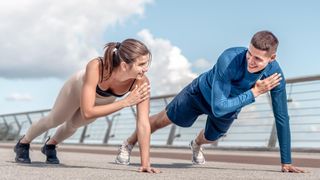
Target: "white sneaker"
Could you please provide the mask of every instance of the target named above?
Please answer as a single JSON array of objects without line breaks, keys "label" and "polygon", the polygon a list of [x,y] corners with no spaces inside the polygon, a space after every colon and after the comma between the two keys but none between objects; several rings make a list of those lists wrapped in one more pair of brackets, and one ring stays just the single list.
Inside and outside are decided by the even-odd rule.
[{"label": "white sneaker", "polygon": [[197,165],[204,164],[205,164],[205,159],[203,155],[203,150],[201,146],[197,144],[193,139],[190,143],[190,147],[192,151],[192,163],[195,164],[199,164]]},{"label": "white sneaker", "polygon": [[133,145],[127,143],[129,142],[125,141],[124,141],[122,145],[121,145],[119,149],[118,154],[115,160],[115,163],[119,164],[128,165],[130,162],[130,158],[131,152],[133,148]]}]

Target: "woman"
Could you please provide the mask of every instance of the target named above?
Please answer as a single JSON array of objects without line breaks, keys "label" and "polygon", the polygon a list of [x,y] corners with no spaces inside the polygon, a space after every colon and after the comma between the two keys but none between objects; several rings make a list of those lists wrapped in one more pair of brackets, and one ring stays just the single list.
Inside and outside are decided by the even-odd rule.
[{"label": "woman", "polygon": [[[29,150],[31,141],[51,128],[61,125],[51,139],[50,137],[40,151],[47,156],[47,163],[54,164],[60,164],[56,154],[56,145],[74,134],[79,127],[86,125],[94,121],[99,117],[108,115],[112,113],[133,105],[137,105],[137,128],[140,148],[141,162],[140,172],[150,172],[156,173],[160,171],[150,167],[149,153],[150,143],[149,105],[150,88],[148,79],[144,73],[147,72],[151,58],[151,54],[147,47],[140,41],[133,39],[127,39],[120,43],[113,42],[106,44],[105,49],[104,57],[95,58],[88,63],[85,70],[80,71],[74,75],[66,82],[62,88],[50,113],[35,123],[33,123],[23,138],[20,139],[14,148],[16,155],[15,162],[22,163],[31,163],[29,156]],[[129,95],[122,99],[116,101],[116,97],[122,97],[130,91]]]}]

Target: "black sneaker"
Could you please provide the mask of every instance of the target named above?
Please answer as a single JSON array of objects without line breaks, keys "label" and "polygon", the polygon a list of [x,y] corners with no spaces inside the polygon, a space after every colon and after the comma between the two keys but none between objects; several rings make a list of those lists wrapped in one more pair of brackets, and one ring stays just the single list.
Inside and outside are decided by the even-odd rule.
[{"label": "black sneaker", "polygon": [[56,155],[57,154],[56,149],[56,145],[50,144],[45,144],[49,141],[50,137],[49,137],[47,141],[46,141],[44,146],[41,148],[41,152],[47,157],[46,162],[48,164],[59,164],[59,160]]},{"label": "black sneaker", "polygon": [[31,162],[29,155],[30,144],[26,144],[20,143],[21,138],[17,143],[14,148],[14,152],[16,153],[15,161],[18,163],[21,163],[30,164]]}]

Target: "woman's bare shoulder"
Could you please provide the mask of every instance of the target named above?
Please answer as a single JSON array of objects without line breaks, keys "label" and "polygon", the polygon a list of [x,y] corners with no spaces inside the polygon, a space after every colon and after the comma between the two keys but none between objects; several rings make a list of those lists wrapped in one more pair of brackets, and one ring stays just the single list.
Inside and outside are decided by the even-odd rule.
[{"label": "woman's bare shoulder", "polygon": [[145,83],[150,84],[149,78],[145,75],[140,79],[137,79],[135,83],[137,85],[141,85]]},{"label": "woman's bare shoulder", "polygon": [[95,68],[99,67],[100,63],[99,59],[97,58],[93,58],[95,59],[91,59],[87,64],[87,67],[85,68]]},{"label": "woman's bare shoulder", "polygon": [[98,82],[100,77],[99,76],[100,73],[98,72],[100,71],[99,68],[99,64],[100,62],[96,59],[98,58],[93,58],[95,59],[90,60],[87,65],[86,68],[85,74],[85,78],[84,78],[86,82],[92,82],[96,83]]}]

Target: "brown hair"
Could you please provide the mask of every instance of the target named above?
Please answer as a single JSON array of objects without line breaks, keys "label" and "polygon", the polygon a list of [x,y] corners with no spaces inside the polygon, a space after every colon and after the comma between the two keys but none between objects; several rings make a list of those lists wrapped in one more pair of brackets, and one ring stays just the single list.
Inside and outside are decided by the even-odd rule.
[{"label": "brown hair", "polygon": [[256,48],[260,50],[266,51],[270,54],[274,53],[278,50],[277,49],[279,42],[277,38],[272,32],[268,31],[260,31],[256,33],[255,33],[251,40],[251,44]]},{"label": "brown hair", "polygon": [[128,64],[131,64],[136,61],[136,59],[142,56],[149,55],[149,61],[151,61],[151,53],[145,44],[135,39],[126,39],[120,43],[118,42],[112,42],[108,43],[104,46],[105,51],[103,59],[103,64],[104,70],[107,72],[105,77],[102,77],[102,79],[108,79],[111,75],[112,71],[119,66],[122,61],[123,61]]}]

